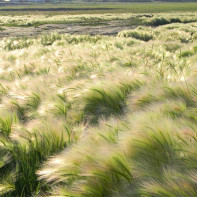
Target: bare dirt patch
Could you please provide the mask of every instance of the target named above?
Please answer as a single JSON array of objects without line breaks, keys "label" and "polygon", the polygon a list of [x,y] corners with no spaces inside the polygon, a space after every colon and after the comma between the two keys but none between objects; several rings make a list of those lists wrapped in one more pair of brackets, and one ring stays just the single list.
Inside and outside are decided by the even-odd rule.
[{"label": "bare dirt patch", "polygon": [[125,29],[132,29],[135,27],[122,24],[121,25],[121,21],[111,21],[106,24],[101,25],[93,26],[78,24],[47,24],[36,27],[5,27],[3,28],[5,29],[0,32],[0,38],[9,37],[32,37],[40,35],[40,34],[57,33],[81,34],[98,35],[116,35],[121,31]]}]

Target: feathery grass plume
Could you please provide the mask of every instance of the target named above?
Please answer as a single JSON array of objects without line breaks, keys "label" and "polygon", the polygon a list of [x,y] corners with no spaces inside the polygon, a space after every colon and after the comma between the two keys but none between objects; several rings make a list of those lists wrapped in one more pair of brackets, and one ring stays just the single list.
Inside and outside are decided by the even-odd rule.
[{"label": "feathery grass plume", "polygon": [[142,84],[138,81],[133,80],[135,81],[128,81],[120,82],[119,84],[113,85],[104,86],[100,85],[101,86],[91,88],[85,93],[84,98],[85,104],[84,111],[86,116],[92,116],[92,121],[94,122],[98,120],[98,118],[102,117],[102,116],[107,118],[108,117],[112,115],[123,115],[126,105],[126,101],[127,97],[131,92],[132,91],[139,88]]},{"label": "feathery grass plume", "polygon": [[12,144],[7,140],[9,139],[1,135],[0,140],[0,195],[3,196],[9,195],[15,188],[14,182],[16,179],[16,173],[14,167],[14,165],[11,153]]},{"label": "feathery grass plume", "polygon": [[8,87],[4,86],[0,83],[0,95],[1,97],[7,94],[9,89]]},{"label": "feathery grass plume", "polygon": [[101,86],[101,87],[94,88],[90,89],[87,93],[85,97],[86,104],[84,110],[86,115],[87,114],[94,115],[96,119],[100,116],[108,117],[109,116],[112,114],[116,114],[120,115],[123,114],[123,110],[125,106],[125,95],[117,88],[109,87],[111,88],[105,87],[105,88]]},{"label": "feathery grass plume", "polygon": [[133,30],[125,30],[119,33],[118,36],[119,37],[131,37],[139,40],[146,41],[146,42],[154,39],[154,34],[152,30],[147,28],[138,27],[137,29]]},{"label": "feathery grass plume", "polygon": [[197,94],[196,85],[196,81],[197,71],[197,67],[195,63],[192,67],[190,67],[191,74],[189,75],[188,80],[188,81],[191,85],[192,92],[195,94]]},{"label": "feathery grass plume", "polygon": [[5,177],[1,177],[0,186],[0,194],[1,196],[5,196],[7,197],[12,196],[12,193],[15,189],[14,180],[15,182],[15,174],[14,172],[10,172],[10,173],[5,174]]},{"label": "feathery grass plume", "polygon": [[[160,109],[163,114],[169,116],[173,119],[182,118],[180,117],[185,117],[185,116],[187,112],[187,108],[186,103],[182,100],[168,100],[160,104]],[[152,107],[157,107],[153,105]]]},{"label": "feathery grass plume", "polygon": [[25,113],[25,109],[26,110],[24,106],[20,105],[17,101],[14,101],[10,103],[14,106],[13,107],[12,109],[15,111],[16,111],[18,118],[20,121],[25,122],[27,121],[27,117]]},{"label": "feathery grass plume", "polygon": [[[54,190],[54,195],[67,196],[73,196],[77,195],[82,196],[107,196],[113,193],[117,188],[122,181],[128,182],[132,185],[132,172],[129,163],[124,155],[118,153],[116,147],[108,136],[103,132],[99,128],[95,130],[95,128],[90,128],[88,132],[85,136],[82,141],[78,143],[72,148],[68,150],[64,153],[58,156],[51,159],[47,164],[45,168],[38,172],[41,177],[46,179],[50,182],[58,183],[59,182],[63,183],[63,182],[67,183],[68,187],[63,188],[60,183],[58,190]],[[108,127],[110,135],[110,131],[118,132],[119,128],[108,125],[100,124],[104,132]],[[121,129],[125,128],[123,124]],[[99,154],[95,154],[96,150]]]},{"label": "feathery grass plume", "polygon": [[[18,74],[20,77],[26,75],[34,75],[34,70],[36,66],[37,65],[31,64],[27,65],[24,65],[24,67],[21,71],[20,69]],[[21,73],[23,74],[20,74]]]},{"label": "feathery grass plume", "polygon": [[174,52],[181,48],[182,45],[180,43],[171,41],[172,42],[165,42],[164,45],[165,49],[170,52]]},{"label": "feathery grass plume", "polygon": [[131,102],[134,108],[140,108],[156,103],[161,102],[167,99],[173,99],[171,100],[178,99],[183,100],[186,104],[188,107],[195,106],[195,95],[192,90],[192,87],[186,82],[188,81],[183,81],[183,82],[167,84],[162,84],[161,86],[157,84],[157,87],[155,86],[156,84],[152,84],[151,90],[150,88],[145,86],[139,91],[137,95],[134,96],[131,100]]},{"label": "feathery grass plume", "polygon": [[[191,172],[194,172],[195,175],[197,167],[196,163],[197,159],[197,155],[195,151],[197,144],[196,133],[197,129],[196,125],[196,121],[189,121],[185,118],[180,120],[182,123],[182,127],[180,127],[181,135],[179,136],[180,142],[184,143],[183,144],[182,149],[184,153],[184,161],[185,169],[184,169],[187,173],[191,175]],[[195,113],[196,115],[196,111],[195,109]]]},{"label": "feathery grass plume", "polygon": [[157,38],[158,40],[162,40],[166,42],[178,41],[182,43],[188,43],[192,41],[192,37],[190,33],[184,31],[178,30],[170,30],[166,31],[163,31],[159,32],[159,34]]},{"label": "feathery grass plume", "polygon": [[169,87],[164,87],[164,97],[167,98],[175,99],[178,98],[184,100],[187,106],[190,107],[194,107],[195,105],[195,94],[193,94],[190,87],[188,86],[187,81],[183,83],[187,83],[182,85],[181,84],[177,84],[173,86]]},{"label": "feathery grass plume", "polygon": [[50,67],[45,67],[41,68],[37,68],[39,69],[36,71],[36,75],[45,75],[49,74],[49,73],[51,69]]},{"label": "feathery grass plume", "polygon": [[188,173],[184,174],[183,173],[172,168],[173,169],[165,169],[163,175],[163,177],[161,181],[152,180],[147,182],[144,182],[142,188],[142,193],[149,196],[154,195],[160,197],[164,196],[168,197],[175,196],[189,196],[193,197],[196,196],[196,182],[192,180],[191,175],[187,174]]},{"label": "feathery grass plume", "polygon": [[12,112],[1,111],[0,114],[0,135],[5,137],[9,137],[9,135],[10,135],[12,131],[12,127],[13,123],[16,123],[17,122],[17,118],[16,115],[11,113]]},{"label": "feathery grass plume", "polygon": [[[143,124],[141,121],[137,124],[142,124],[138,130],[138,134],[136,133],[133,137],[130,143],[131,155],[132,160],[133,158],[133,166],[137,172],[138,170],[142,177],[153,178],[158,178],[162,176],[163,168],[170,166],[179,165],[180,162],[178,149],[179,149],[180,144],[178,144],[178,140],[176,137],[177,134],[172,121],[169,120],[162,117],[157,117],[157,114],[153,114],[153,116],[149,113],[144,116],[148,119],[144,119]],[[162,126],[160,123],[162,119]]]},{"label": "feathery grass plume", "polygon": [[[191,123],[188,124],[188,120],[182,118],[177,121],[166,118],[160,113],[157,110],[150,113],[148,109],[146,113],[142,112],[132,121],[135,125],[130,133],[125,133],[126,138],[123,142],[124,149],[127,155],[132,158],[132,163],[131,163],[133,170],[141,180],[139,192],[143,195],[170,196],[196,196],[196,183],[191,177],[190,171],[196,169],[195,158],[196,160],[195,147],[196,141],[195,132],[196,128],[195,124]],[[130,134],[131,138],[127,139]]]},{"label": "feathery grass plume", "polygon": [[49,35],[43,35],[41,38],[41,44],[44,46],[52,45],[56,40],[61,40],[62,38],[63,37],[59,34],[51,34]]},{"label": "feathery grass plume", "polygon": [[56,104],[53,105],[55,106],[51,109],[51,113],[52,113],[56,116],[62,116],[66,118],[67,116],[67,114],[70,107],[71,109],[71,104],[68,100],[66,96],[66,94],[57,94]]},{"label": "feathery grass plume", "polygon": [[[167,20],[174,23],[153,28],[143,27],[131,30],[134,34],[130,37],[126,37],[71,35],[44,36],[33,39],[31,46],[15,50],[7,50],[3,47],[13,39],[7,38],[0,40],[0,138],[0,196],[10,197],[21,196],[93,196],[112,196],[116,197],[129,196],[141,197],[164,196],[196,196],[196,163],[197,159],[196,152],[197,95],[196,84],[196,54],[195,33],[197,29],[196,23],[177,23],[179,18],[183,22],[197,20],[197,15],[192,13],[161,14]],[[42,15],[33,17],[21,16],[15,17],[19,25],[31,25],[51,22],[70,21],[74,22],[85,21],[90,21],[90,16],[61,16],[50,16],[46,18]],[[145,25],[146,21],[162,17],[158,14],[150,15],[117,14],[98,16],[92,20],[98,22],[110,19],[121,19],[121,23],[131,24],[136,23]],[[2,23],[16,24],[10,16],[2,16]],[[149,42],[144,42],[149,36],[153,36]],[[17,42],[21,44],[23,39],[17,38]]]},{"label": "feathery grass plume", "polygon": [[117,190],[121,181],[125,180],[125,181],[130,183],[131,185],[132,183],[132,175],[129,163],[127,162],[126,158],[117,154],[113,155],[113,153],[110,157],[110,155],[108,156],[106,161],[104,160],[102,165],[101,163],[99,167],[95,166],[91,171],[86,172],[85,176],[86,180],[83,181],[78,183],[76,181],[76,187],[74,184],[74,190],[78,191],[80,196],[94,196],[99,197],[106,196],[110,196],[112,195],[114,190]]},{"label": "feathery grass plume", "polygon": [[27,96],[16,96],[15,95],[16,99],[10,103],[11,105],[10,107],[13,112],[15,111],[17,115],[19,120],[23,122],[27,122],[28,120],[34,116],[35,116],[34,114],[38,108],[40,104],[41,100],[40,96],[39,95],[35,93],[32,93]]},{"label": "feathery grass plume", "polygon": [[21,39],[10,39],[12,40],[8,40],[5,44],[4,49],[9,51],[12,50],[27,48],[32,45],[33,45],[33,40]]},{"label": "feathery grass plume", "polygon": [[30,195],[36,191],[39,191],[43,186],[43,190],[46,187],[45,184],[38,181],[36,173],[42,162],[44,162],[48,156],[52,155],[58,152],[63,149],[67,146],[67,133],[63,128],[58,130],[51,126],[49,129],[48,124],[46,127],[40,128],[40,130],[33,133],[26,132],[26,135],[20,137],[23,139],[23,144],[14,142],[11,153],[15,163],[17,172],[17,178],[15,184],[15,189],[12,194],[16,195],[21,194],[19,195],[25,196]]},{"label": "feathery grass plume", "polygon": [[28,95],[27,102],[26,104],[29,109],[37,110],[41,102],[41,99],[39,95],[35,93],[31,93],[33,94],[29,96]]},{"label": "feathery grass plume", "polygon": [[160,99],[159,101],[158,95],[161,95],[162,93],[162,92],[161,88],[158,88],[152,85],[152,87],[150,88],[146,86],[142,87],[142,89],[137,93],[139,94],[135,94],[131,99],[131,104],[134,110],[135,109],[144,108],[146,106],[154,103],[157,102],[161,101]]}]

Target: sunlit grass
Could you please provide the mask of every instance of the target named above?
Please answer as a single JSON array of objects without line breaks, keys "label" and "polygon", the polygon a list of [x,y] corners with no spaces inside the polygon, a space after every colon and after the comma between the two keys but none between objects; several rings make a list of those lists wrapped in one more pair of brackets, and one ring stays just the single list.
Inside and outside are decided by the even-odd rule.
[{"label": "sunlit grass", "polygon": [[[139,197],[166,196],[196,196],[196,182],[197,159],[196,150],[197,96],[196,79],[197,75],[196,62],[196,35],[197,26],[195,22],[187,23],[195,14],[180,14],[164,15],[165,20],[157,16],[139,15],[146,22],[154,22],[155,27],[141,27],[121,32],[116,37],[102,36],[56,34],[44,35],[37,38],[18,39],[12,38],[6,38],[0,41],[0,141],[0,195],[7,197],[48,196],[108,197],[133,196]],[[119,15],[127,20],[134,15]],[[113,19],[114,15],[110,15],[103,18]],[[37,18],[31,19],[27,20],[44,20]],[[73,15],[69,20],[75,20]],[[23,15],[22,23],[26,20]]]}]

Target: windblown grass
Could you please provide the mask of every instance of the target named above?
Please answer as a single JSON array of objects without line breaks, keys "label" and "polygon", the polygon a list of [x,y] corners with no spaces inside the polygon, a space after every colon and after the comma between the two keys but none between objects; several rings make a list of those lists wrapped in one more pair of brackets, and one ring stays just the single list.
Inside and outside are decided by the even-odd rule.
[{"label": "windblown grass", "polygon": [[135,29],[120,32],[118,37],[57,34],[43,35],[37,38],[18,39],[7,38],[0,41],[0,61],[1,65],[0,72],[0,195],[8,197],[45,196],[76,196],[80,197],[127,196],[145,197],[160,196],[168,196],[195,197],[197,193],[197,183],[196,179],[197,161],[196,149],[197,143],[196,133],[197,129],[197,101],[196,34],[197,26],[195,22],[189,23],[182,23],[174,19],[172,24],[161,25],[157,27],[139,27]]}]

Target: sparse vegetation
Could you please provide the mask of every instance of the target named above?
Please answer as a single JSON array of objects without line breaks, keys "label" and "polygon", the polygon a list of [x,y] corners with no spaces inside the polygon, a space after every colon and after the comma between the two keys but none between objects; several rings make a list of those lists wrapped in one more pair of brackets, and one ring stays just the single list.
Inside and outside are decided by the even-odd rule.
[{"label": "sparse vegetation", "polygon": [[185,24],[195,22],[197,21],[197,15],[195,12],[191,13],[188,12],[183,14],[182,13],[176,14],[178,13],[163,13],[161,17],[161,13],[144,14],[134,13],[133,12],[127,13],[122,12],[118,14],[114,13],[109,13],[101,14],[95,13],[94,15],[90,14],[78,15],[53,15],[52,13],[49,15],[44,14],[38,15],[18,15],[14,17],[10,15],[1,16],[0,23],[1,26],[13,27],[29,27],[33,26],[35,27],[40,26],[46,24],[78,24],[84,26],[94,26],[106,24],[111,21],[120,21],[120,25],[137,26],[135,25],[149,26],[153,26],[155,27],[164,25],[177,23],[181,23]]}]

